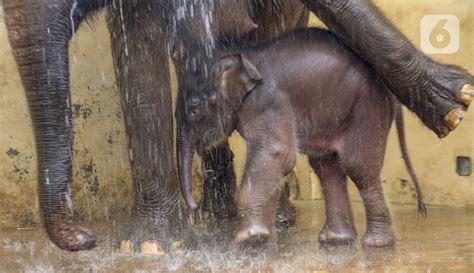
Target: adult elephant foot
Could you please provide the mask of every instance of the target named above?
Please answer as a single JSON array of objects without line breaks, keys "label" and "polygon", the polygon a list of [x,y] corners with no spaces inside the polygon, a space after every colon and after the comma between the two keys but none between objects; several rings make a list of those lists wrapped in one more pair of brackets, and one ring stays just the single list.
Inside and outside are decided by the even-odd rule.
[{"label": "adult elephant foot", "polygon": [[[162,246],[158,241],[154,240],[147,240],[140,244],[139,249],[139,253],[144,255],[151,256],[158,256],[158,257],[166,255],[166,252]],[[175,254],[182,255],[186,253],[187,251],[182,241],[175,241],[170,245],[168,249],[171,254]],[[130,240],[122,240],[120,244],[120,252],[128,254],[129,253],[133,253],[135,248],[133,242]]]},{"label": "adult elephant foot", "polygon": [[417,114],[424,124],[441,138],[446,136],[452,131],[458,127],[474,95],[474,80],[472,75],[466,70],[456,66],[437,63],[417,49],[383,14],[371,0],[335,0],[331,1],[321,0],[304,0],[305,5],[318,16],[332,31],[345,40],[348,45],[357,52],[374,67],[376,72],[381,75],[392,92],[404,105]]},{"label": "adult elephant foot", "polygon": [[326,224],[322,230],[320,231],[318,240],[321,244],[326,245],[345,245],[353,243],[355,241],[357,234],[355,228],[350,226],[344,226],[330,227]]},{"label": "adult elephant foot", "polygon": [[474,85],[472,84],[467,84],[463,86],[460,93],[460,100],[464,106],[468,107],[471,103],[474,96]]},{"label": "adult elephant foot", "polygon": [[[182,254],[186,252],[186,248],[183,241],[179,240],[181,227],[179,223],[170,224],[170,220],[165,217],[152,217],[148,218],[140,217],[132,217],[125,231],[119,246],[120,252],[125,253],[132,253],[136,252],[144,255],[155,256],[163,256],[168,253],[172,254]],[[170,230],[173,226],[174,231]]]},{"label": "adult elephant foot", "polygon": [[[166,251],[158,241],[154,240],[148,240],[141,243],[139,247],[139,253],[144,255],[151,256],[162,256],[166,255]],[[187,250],[182,241],[175,241],[168,247],[168,251],[172,254],[176,254],[181,255],[185,254]],[[134,243],[130,240],[122,240],[120,244],[120,253],[133,253],[134,249]]]},{"label": "adult elephant foot", "polygon": [[368,247],[387,247],[395,245],[395,235],[391,224],[383,223],[371,223],[362,239],[362,245]]},{"label": "adult elephant foot", "polygon": [[[155,240],[147,240],[140,244],[139,248],[139,252],[144,255],[155,256],[164,256],[166,253],[162,247],[160,243]],[[120,252],[123,253],[133,253],[135,248],[135,244],[130,240],[122,240],[120,244]]]},{"label": "adult elephant foot", "polygon": [[473,76],[463,69],[457,66],[440,64],[428,59],[426,59],[420,62],[418,72],[424,80],[418,82],[418,85],[412,86],[407,86],[410,90],[410,96],[408,100],[402,99],[420,118],[424,123],[428,127],[436,133],[441,138],[445,137],[459,126],[474,96],[474,86],[470,83],[474,83]]}]

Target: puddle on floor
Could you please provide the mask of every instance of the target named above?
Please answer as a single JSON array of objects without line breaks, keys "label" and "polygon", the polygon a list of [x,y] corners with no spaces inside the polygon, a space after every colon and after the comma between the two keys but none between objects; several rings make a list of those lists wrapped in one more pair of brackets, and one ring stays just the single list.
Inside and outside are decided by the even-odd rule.
[{"label": "puddle on floor", "polygon": [[427,219],[417,216],[415,205],[392,205],[391,209],[395,224],[398,241],[394,248],[386,249],[363,249],[360,244],[360,239],[365,230],[365,220],[361,204],[353,204],[359,237],[353,246],[330,249],[321,249],[316,239],[324,221],[323,206],[322,202],[294,202],[297,209],[297,223],[295,228],[280,233],[277,251],[260,251],[248,253],[229,246],[229,236],[217,236],[206,231],[198,240],[198,246],[183,255],[167,255],[163,257],[149,257],[137,254],[122,254],[118,252],[117,247],[119,241],[112,223],[91,226],[97,233],[100,243],[94,250],[72,253],[62,251],[49,242],[41,229],[6,231],[0,231],[0,272],[193,272],[392,272],[474,272],[474,209],[436,208],[430,206]]}]

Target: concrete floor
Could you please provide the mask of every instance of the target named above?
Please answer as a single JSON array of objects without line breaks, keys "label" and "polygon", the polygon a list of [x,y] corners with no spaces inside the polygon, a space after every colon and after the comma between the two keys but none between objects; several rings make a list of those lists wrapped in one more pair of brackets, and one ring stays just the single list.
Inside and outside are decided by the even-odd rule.
[{"label": "concrete floor", "polygon": [[[322,203],[313,201],[296,202],[297,214],[297,226],[293,229],[280,233],[277,251],[244,252],[228,245],[229,236],[217,234],[208,230],[200,233],[198,247],[189,250],[186,254],[178,256],[149,257],[138,254],[120,254],[117,249],[117,224],[110,223],[93,226],[98,234],[99,244],[94,250],[86,252],[70,253],[60,250],[50,243],[41,229],[0,231],[0,272],[193,272],[233,272],[238,271],[249,272],[474,272],[474,209],[429,207],[427,220],[416,215],[416,207],[409,205],[391,205],[398,239],[396,246],[390,249],[362,249],[359,240],[351,247],[344,247],[332,249],[321,249],[317,241],[317,235],[324,221]],[[365,229],[365,221],[361,204],[353,203],[360,238]]]}]

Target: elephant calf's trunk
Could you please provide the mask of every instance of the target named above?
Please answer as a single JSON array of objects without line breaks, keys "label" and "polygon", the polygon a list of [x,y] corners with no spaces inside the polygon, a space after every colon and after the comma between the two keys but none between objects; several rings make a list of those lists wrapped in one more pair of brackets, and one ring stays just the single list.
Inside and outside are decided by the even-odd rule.
[{"label": "elephant calf's trunk", "polygon": [[179,136],[177,143],[177,148],[179,176],[180,186],[182,194],[187,205],[193,210],[197,209],[197,205],[194,201],[192,195],[192,166],[193,160],[194,148],[190,141],[188,137],[183,136]]}]

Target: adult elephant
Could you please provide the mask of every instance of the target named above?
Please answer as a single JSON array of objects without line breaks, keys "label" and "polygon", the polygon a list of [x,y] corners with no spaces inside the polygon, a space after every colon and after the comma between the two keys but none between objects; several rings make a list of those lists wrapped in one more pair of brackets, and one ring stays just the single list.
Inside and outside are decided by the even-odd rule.
[{"label": "adult elephant", "polygon": [[[198,74],[199,68],[212,54],[212,48],[218,45],[250,45],[306,24],[308,9],[314,12],[349,45],[373,65],[399,100],[415,112],[429,128],[441,137],[445,136],[459,124],[474,92],[472,86],[466,84],[472,82],[472,76],[460,68],[436,63],[417,50],[383,15],[369,0],[241,0],[166,1],[160,0],[4,0],[5,17],[10,40],[26,93],[34,128],[38,159],[39,200],[45,228],[52,241],[64,250],[85,250],[95,246],[95,235],[90,231],[72,224],[71,182],[72,162],[71,154],[72,136],[68,57],[68,44],[79,25],[95,11],[108,6],[108,22],[112,40],[112,49],[128,134],[135,193],[135,203],[131,222],[137,226],[131,235],[134,240],[153,239],[167,243],[173,241],[178,224],[177,217],[179,204],[177,180],[173,164],[171,99],[167,56],[170,43],[177,50],[176,60],[178,77],[182,66],[194,65]],[[215,167],[215,178],[222,172],[232,173],[230,163],[232,155],[225,145],[210,152],[219,155],[208,158],[223,158],[222,163],[208,164]],[[248,13],[258,27],[240,19],[236,10]],[[181,93],[179,99],[194,97],[199,98],[199,94],[190,89]],[[178,81],[190,85],[200,74],[195,77]],[[214,15],[223,16],[224,20],[214,20]],[[183,51],[176,45],[183,45]]]}]

